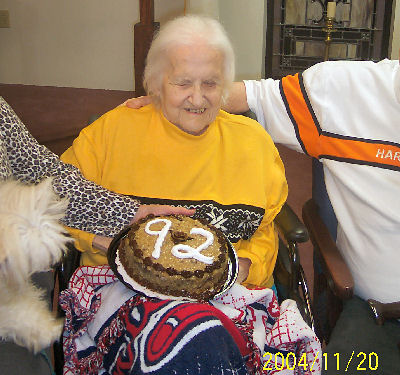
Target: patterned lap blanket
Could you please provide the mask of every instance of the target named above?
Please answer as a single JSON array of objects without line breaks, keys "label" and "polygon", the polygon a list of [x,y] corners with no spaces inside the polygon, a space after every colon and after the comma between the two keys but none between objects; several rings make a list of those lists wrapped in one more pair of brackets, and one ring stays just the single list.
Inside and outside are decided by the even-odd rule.
[{"label": "patterned lap blanket", "polygon": [[176,300],[162,300],[141,296],[124,286],[115,276],[108,266],[77,268],[66,290],[61,293],[60,303],[66,314],[63,342],[65,359],[64,374],[109,374],[162,375],[171,374],[186,375],[305,374],[320,374],[321,346],[314,333],[303,320],[294,301],[286,300],[279,306],[272,289],[250,290],[236,283],[227,293],[208,304]]}]

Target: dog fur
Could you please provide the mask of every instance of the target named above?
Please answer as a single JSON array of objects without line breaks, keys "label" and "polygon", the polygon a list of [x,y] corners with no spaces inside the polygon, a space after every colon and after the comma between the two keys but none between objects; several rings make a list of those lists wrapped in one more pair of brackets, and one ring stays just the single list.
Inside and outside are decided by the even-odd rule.
[{"label": "dog fur", "polygon": [[63,320],[55,317],[49,308],[49,302],[43,299],[43,291],[32,284],[30,276],[34,273],[49,270],[61,257],[66,248],[66,244],[69,240],[66,232],[59,220],[63,217],[68,203],[67,199],[59,199],[52,189],[52,181],[49,177],[37,185],[27,185],[14,181],[0,182],[0,336],[2,340],[12,341],[36,353],[60,338],[63,326]]}]

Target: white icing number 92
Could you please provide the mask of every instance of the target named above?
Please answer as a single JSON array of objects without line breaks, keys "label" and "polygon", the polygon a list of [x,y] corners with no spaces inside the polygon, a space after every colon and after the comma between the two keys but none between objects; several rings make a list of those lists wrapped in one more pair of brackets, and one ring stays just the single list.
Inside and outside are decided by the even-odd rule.
[{"label": "white icing number 92", "polygon": [[[201,251],[209,247],[213,242],[213,234],[210,232],[201,228],[192,228],[189,234],[198,234],[204,236],[206,239],[206,241],[195,248],[184,244],[179,244],[174,246],[171,251],[174,256],[181,259],[186,258],[192,258],[204,263],[209,264],[213,264],[213,257],[209,257],[202,254],[201,255]],[[170,220],[166,219],[157,219],[157,218],[148,222],[145,227],[145,231],[150,235],[157,235],[158,237],[155,244],[152,256],[157,259],[160,257],[161,247],[170,228],[172,224]],[[155,231],[150,229],[151,224],[162,222],[164,223],[163,229]]]}]

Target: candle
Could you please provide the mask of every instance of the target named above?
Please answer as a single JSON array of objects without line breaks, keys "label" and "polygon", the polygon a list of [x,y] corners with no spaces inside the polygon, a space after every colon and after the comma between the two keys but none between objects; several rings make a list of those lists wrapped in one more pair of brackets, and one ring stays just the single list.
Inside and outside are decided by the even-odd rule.
[{"label": "candle", "polygon": [[336,2],[332,1],[327,3],[327,17],[331,18],[335,18],[336,8]]}]

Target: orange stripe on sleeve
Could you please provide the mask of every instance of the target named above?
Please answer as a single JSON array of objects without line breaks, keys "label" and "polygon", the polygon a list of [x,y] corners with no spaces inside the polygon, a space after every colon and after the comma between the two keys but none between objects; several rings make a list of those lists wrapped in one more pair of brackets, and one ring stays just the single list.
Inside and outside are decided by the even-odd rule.
[{"label": "orange stripe on sleeve", "polygon": [[317,158],[325,158],[344,161],[352,163],[372,165],[391,169],[400,170],[400,145],[389,142],[349,137],[327,133],[321,130],[320,126],[311,106],[300,75],[282,77],[281,84],[281,93],[286,106],[287,111],[292,121],[299,142],[305,153]]},{"label": "orange stripe on sleeve", "polygon": [[387,143],[353,139],[342,139],[329,136],[321,135],[322,152],[319,157],[327,156],[328,158],[357,162],[364,164],[379,166],[391,169],[400,169],[400,148],[398,145],[394,145]]},{"label": "orange stripe on sleeve", "polygon": [[281,82],[283,93],[285,97],[284,101],[290,117],[295,128],[296,133],[300,142],[302,143],[304,152],[314,157],[318,157],[318,150],[319,134],[315,116],[313,116],[311,106],[308,105],[302,92],[302,89],[299,80],[299,74],[284,77]]}]

